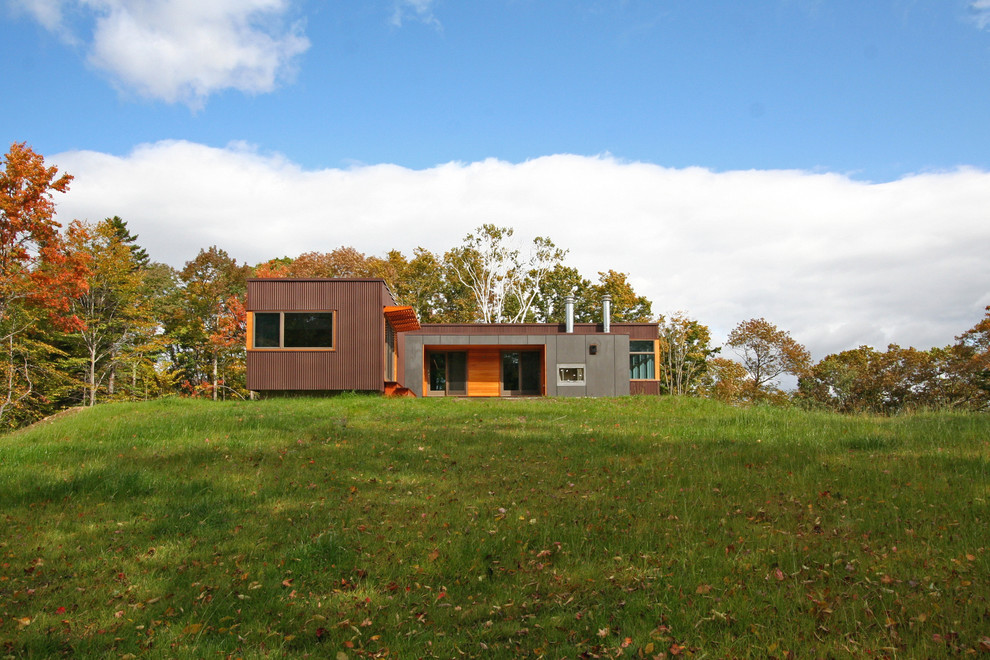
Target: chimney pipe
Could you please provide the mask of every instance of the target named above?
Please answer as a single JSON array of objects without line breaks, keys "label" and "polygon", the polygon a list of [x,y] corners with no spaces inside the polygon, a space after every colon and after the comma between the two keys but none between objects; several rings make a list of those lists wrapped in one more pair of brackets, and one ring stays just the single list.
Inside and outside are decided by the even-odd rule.
[{"label": "chimney pipe", "polygon": [[573,295],[569,295],[564,298],[565,306],[565,332],[569,334],[573,333],[574,329],[574,303],[575,299]]},{"label": "chimney pipe", "polygon": [[607,334],[610,333],[611,301],[611,297],[608,293],[603,296],[603,332]]}]

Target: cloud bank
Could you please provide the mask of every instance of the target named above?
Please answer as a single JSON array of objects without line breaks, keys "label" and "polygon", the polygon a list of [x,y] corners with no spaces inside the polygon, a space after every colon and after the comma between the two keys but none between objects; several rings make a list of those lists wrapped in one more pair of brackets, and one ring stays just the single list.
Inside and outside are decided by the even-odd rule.
[{"label": "cloud bank", "polygon": [[[45,27],[71,42],[85,44],[90,64],[107,73],[120,88],[148,98],[199,107],[210,94],[233,88],[250,94],[273,91],[280,79],[291,73],[293,60],[310,47],[298,24],[285,25],[291,5],[289,0],[17,0],[17,4]],[[92,24],[92,35],[77,36],[83,23]]]},{"label": "cloud bank", "polygon": [[86,151],[59,154],[48,159],[76,177],[70,193],[58,199],[60,221],[123,216],[154,259],[179,266],[214,243],[239,260],[254,263],[275,257],[348,245],[377,256],[396,248],[409,255],[417,245],[439,252],[458,244],[466,233],[485,222],[514,227],[525,239],[544,234],[569,251],[568,262],[590,278],[608,268],[628,272],[637,291],[653,299],[655,313],[684,311],[710,326],[720,339],[739,321],[761,316],[790,331],[818,357],[866,343],[882,349],[892,342],[924,348],[947,344],[981,317],[990,300],[990,173],[971,169],[923,174],[876,185],[839,175],[789,171],[711,171],[699,168],[675,169],[602,157],[554,155],[516,164],[497,160],[444,164],[422,171],[387,165],[307,171],[279,156],[263,154],[242,144],[219,149],[180,140],[143,145],[124,156]]}]

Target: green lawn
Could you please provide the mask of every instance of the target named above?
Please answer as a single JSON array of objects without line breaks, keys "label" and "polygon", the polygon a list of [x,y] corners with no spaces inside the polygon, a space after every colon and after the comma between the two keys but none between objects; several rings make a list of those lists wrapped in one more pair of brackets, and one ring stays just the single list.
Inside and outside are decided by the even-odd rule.
[{"label": "green lawn", "polygon": [[736,409],[712,401],[668,398],[489,400],[434,400],[344,396],[330,399],[224,403],[184,400],[100,406],[0,438],[0,657],[522,657],[939,657],[990,650],[990,509],[990,416],[925,413],[895,418],[844,417],[777,408]]}]

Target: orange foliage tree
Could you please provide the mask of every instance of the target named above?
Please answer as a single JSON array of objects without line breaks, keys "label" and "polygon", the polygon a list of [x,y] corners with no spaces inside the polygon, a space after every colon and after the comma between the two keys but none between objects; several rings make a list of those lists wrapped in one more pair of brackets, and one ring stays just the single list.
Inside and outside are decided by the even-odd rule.
[{"label": "orange foliage tree", "polygon": [[772,398],[779,394],[778,377],[787,374],[799,377],[805,374],[810,367],[811,357],[806,348],[792,338],[788,332],[780,329],[761,317],[742,322],[733,329],[728,338],[727,346],[733,349],[741,359],[741,363],[748,373],[751,398],[756,399]]},{"label": "orange foliage tree", "polygon": [[57,167],[46,167],[43,158],[23,143],[13,143],[3,160],[3,169],[0,173],[0,340],[3,344],[3,358],[0,367],[0,420],[35,391],[35,373],[41,366],[41,355],[51,347],[35,338],[27,342],[24,335],[42,320],[49,320],[62,330],[79,329],[83,323],[70,313],[70,301],[85,291],[87,270],[85,256],[67,249],[60,224],[54,220],[55,209],[53,193],[65,193],[72,179],[68,174],[59,174]]}]

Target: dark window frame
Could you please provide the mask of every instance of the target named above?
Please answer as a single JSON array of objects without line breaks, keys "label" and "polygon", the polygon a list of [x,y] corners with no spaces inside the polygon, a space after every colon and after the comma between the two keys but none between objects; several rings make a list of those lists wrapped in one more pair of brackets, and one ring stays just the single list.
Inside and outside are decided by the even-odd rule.
[{"label": "dark window frame", "polygon": [[[464,348],[459,349],[452,346],[449,350],[445,349],[430,349],[426,351],[425,395],[434,397],[443,396],[453,396],[457,397],[468,396],[469,379],[468,368],[469,358],[469,351]],[[463,382],[464,388],[451,387],[452,384],[457,385]],[[443,374],[439,373],[442,363]],[[452,360],[451,355],[456,356]],[[442,384],[442,388],[436,386]]]},{"label": "dark window frame", "polygon": [[[335,351],[337,346],[337,310],[294,310],[292,311],[272,311],[254,312],[254,319],[252,333],[252,343],[251,350],[268,351]],[[330,319],[330,346],[302,346],[286,345],[286,315],[327,315]],[[278,328],[278,345],[258,346],[259,337],[258,328],[260,315],[278,315],[279,319]]]},{"label": "dark window frame", "polygon": [[[545,389],[545,360],[543,350],[536,348],[513,348],[500,350],[499,355],[499,389],[501,397],[524,396],[541,396]],[[513,365],[507,365],[506,358],[513,354],[518,355],[518,361]],[[515,367],[515,373],[507,373],[507,366]],[[507,388],[507,384],[515,381],[517,388]],[[526,383],[536,387],[525,387]]]}]

